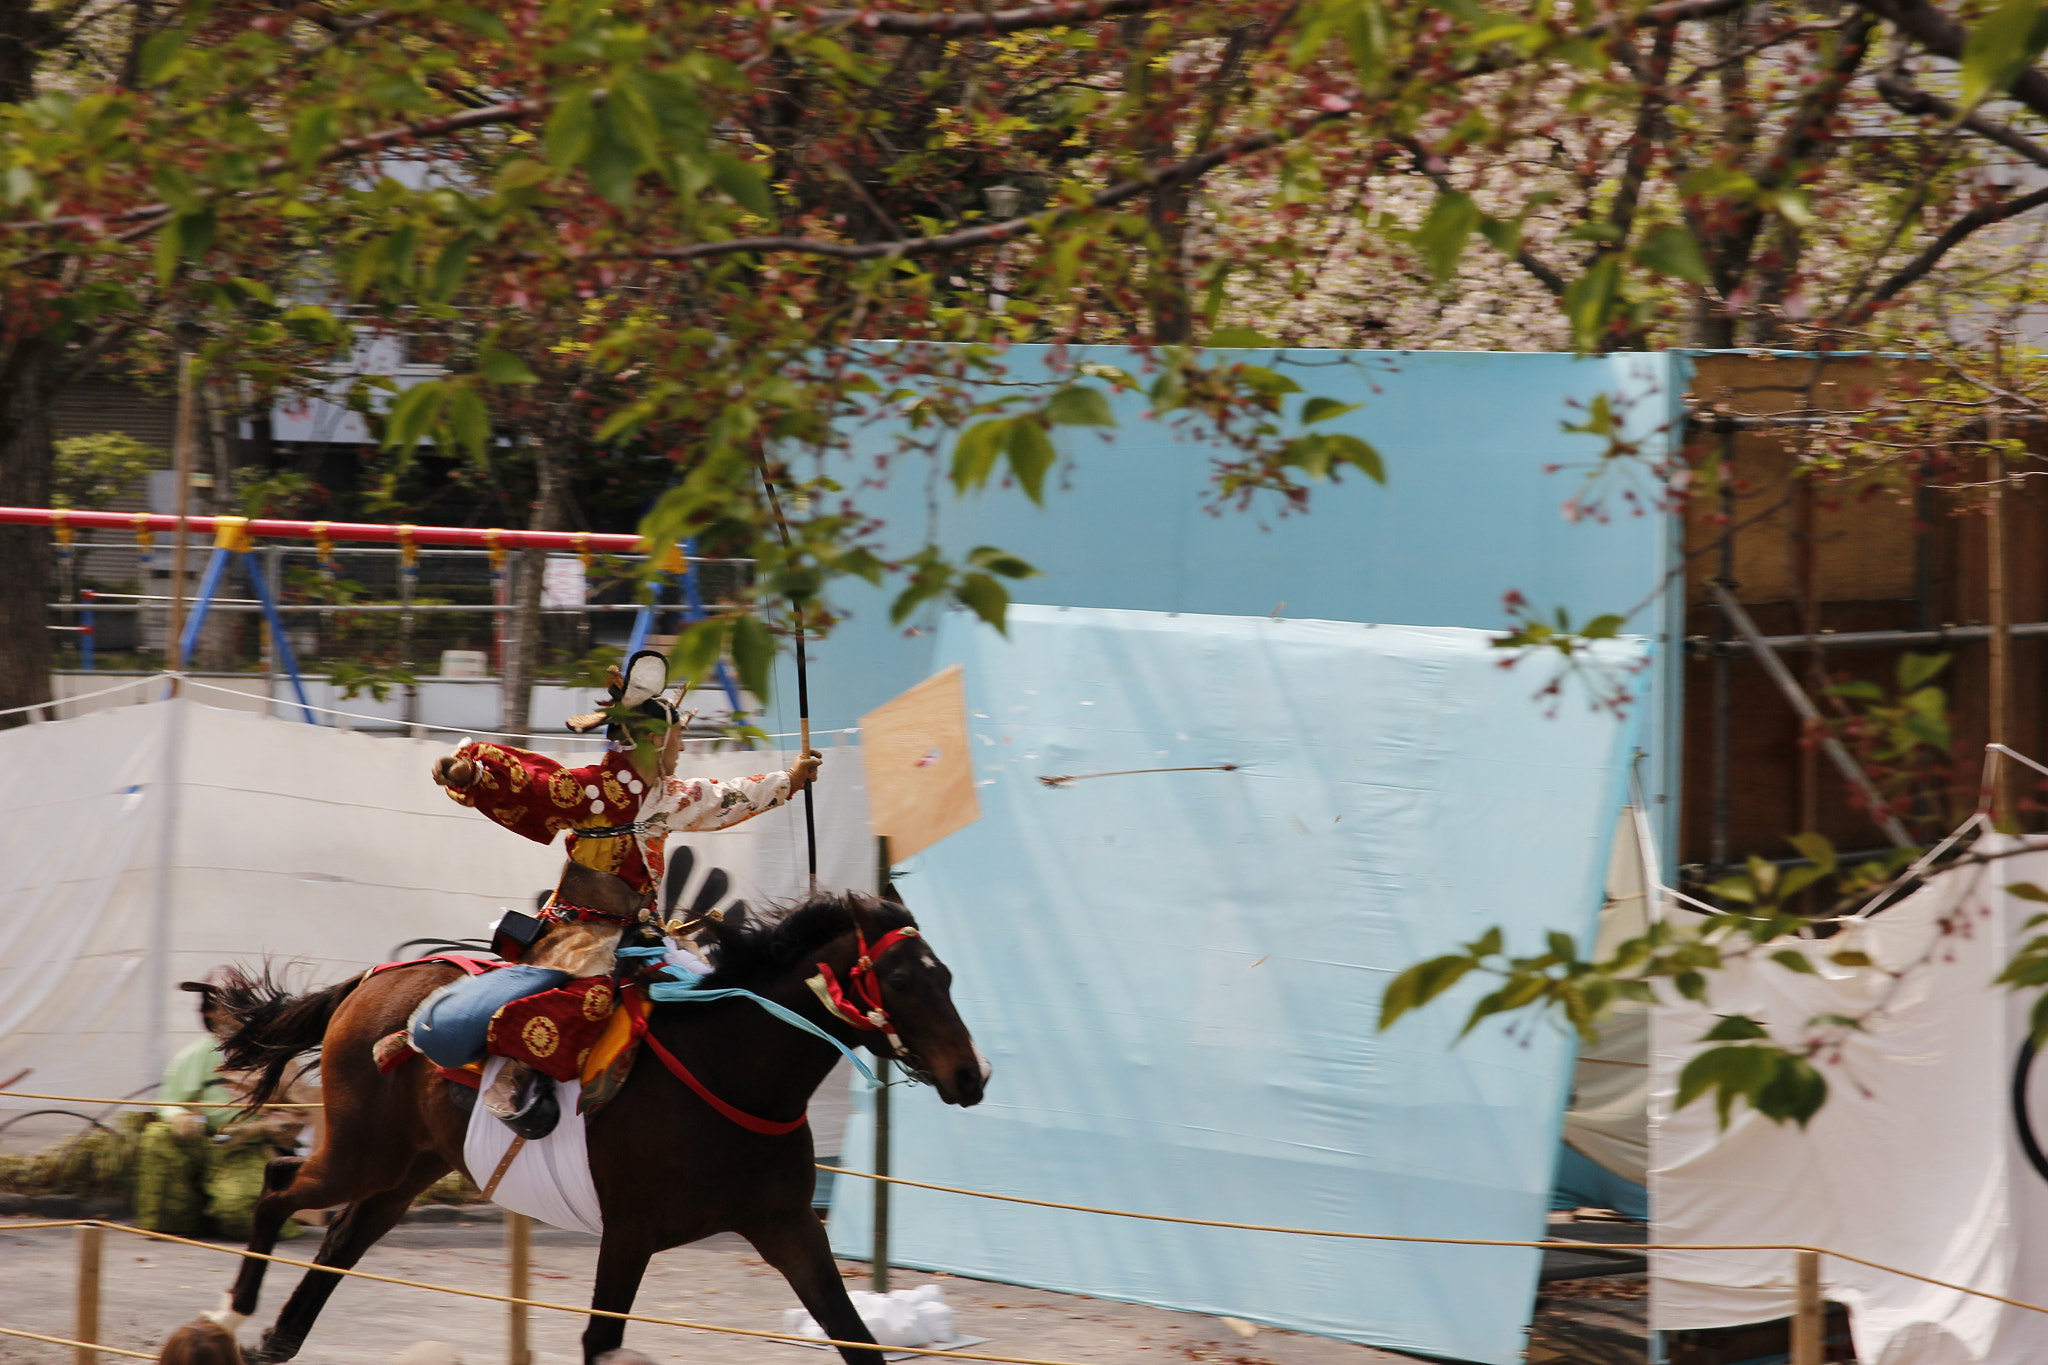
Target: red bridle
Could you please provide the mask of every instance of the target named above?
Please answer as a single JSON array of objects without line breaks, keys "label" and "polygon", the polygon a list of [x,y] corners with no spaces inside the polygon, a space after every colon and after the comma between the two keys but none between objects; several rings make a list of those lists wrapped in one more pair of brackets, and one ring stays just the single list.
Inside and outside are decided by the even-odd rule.
[{"label": "red bridle", "polygon": [[879,958],[904,940],[921,938],[921,932],[913,926],[890,931],[870,947],[863,932],[857,928],[858,955],[843,988],[831,964],[818,962],[819,974],[806,982],[831,1013],[858,1030],[883,1032],[895,1057],[905,1057],[907,1053],[882,1003],[881,989],[874,965]]}]

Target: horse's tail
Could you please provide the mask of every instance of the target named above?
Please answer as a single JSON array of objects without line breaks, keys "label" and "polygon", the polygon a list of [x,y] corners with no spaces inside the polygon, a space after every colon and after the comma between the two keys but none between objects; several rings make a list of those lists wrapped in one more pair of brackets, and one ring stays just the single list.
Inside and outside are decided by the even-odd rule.
[{"label": "horse's tail", "polygon": [[270,1101],[286,1082],[286,1075],[297,1058],[320,1047],[334,1012],[365,978],[360,974],[334,985],[296,997],[275,980],[268,966],[255,979],[239,971],[229,971],[207,992],[211,1006],[233,1018],[238,1027],[219,1043],[226,1069],[255,1073],[257,1079],[246,1104],[250,1110]]}]

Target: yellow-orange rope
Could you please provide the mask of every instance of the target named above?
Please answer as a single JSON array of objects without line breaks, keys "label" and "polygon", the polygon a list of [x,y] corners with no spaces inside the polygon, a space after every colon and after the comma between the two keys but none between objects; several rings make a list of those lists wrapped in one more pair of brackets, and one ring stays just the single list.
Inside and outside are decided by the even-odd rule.
[{"label": "yellow-orange rope", "polygon": [[[112,1099],[33,1093],[14,1090],[0,1090],[0,1097],[20,1098],[100,1106],[214,1108],[237,1109],[245,1107],[230,1099],[207,1101],[175,1101],[148,1099]],[[314,1109],[325,1107],[321,1102],[299,1102],[283,1101],[257,1106],[263,1108]]]},{"label": "yellow-orange rope", "polygon": [[64,1346],[81,1347],[89,1350],[148,1360],[157,1359],[157,1353],[136,1351],[95,1343],[91,1343],[4,1327],[0,1327],[0,1335],[22,1338]]}]

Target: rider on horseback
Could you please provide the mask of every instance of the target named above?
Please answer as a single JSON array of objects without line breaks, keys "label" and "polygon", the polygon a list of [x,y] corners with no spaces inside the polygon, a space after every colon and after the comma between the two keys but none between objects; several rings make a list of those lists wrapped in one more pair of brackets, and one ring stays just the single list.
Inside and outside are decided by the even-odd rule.
[{"label": "rider on horseback", "polygon": [[[683,688],[668,691],[666,659],[656,651],[640,651],[612,678],[610,706],[569,720],[568,728],[585,733],[603,726],[611,743],[598,763],[572,768],[539,753],[471,740],[434,763],[433,777],[455,801],[536,842],[549,843],[566,831],[568,859],[560,882],[541,914],[545,930],[517,956],[520,965],[458,980],[421,1003],[410,1028],[412,1044],[442,1066],[465,1066],[481,1057],[481,1024],[508,1002],[577,979],[613,973],[621,934],[636,924],[658,925],[654,909],[669,833],[725,829],[786,803],[813,780],[822,757],[815,751],[801,755],[789,770],[725,780],[673,776],[684,731],[677,707]],[[483,1102],[523,1136],[542,1136],[555,1122],[553,1091],[524,1066],[508,1064]]]}]

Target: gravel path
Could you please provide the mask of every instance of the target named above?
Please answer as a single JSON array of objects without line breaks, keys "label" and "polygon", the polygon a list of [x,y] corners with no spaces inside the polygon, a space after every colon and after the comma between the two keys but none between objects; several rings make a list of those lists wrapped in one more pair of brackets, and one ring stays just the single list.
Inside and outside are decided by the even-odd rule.
[{"label": "gravel path", "polygon": [[[1412,1365],[1413,1357],[1265,1328],[1246,1339],[1221,1319],[933,1274],[900,1271],[895,1286],[941,1283],[963,1333],[991,1339],[980,1350],[1058,1360],[1163,1365],[1213,1361],[1239,1365]],[[423,1339],[451,1343],[471,1365],[498,1365],[506,1353],[506,1307],[358,1280],[340,1286],[298,1360],[305,1365],[387,1365],[400,1350]],[[215,1303],[234,1272],[225,1255],[105,1233],[102,1339],[112,1345],[152,1351],[170,1329]],[[781,1330],[783,1310],[796,1304],[785,1283],[738,1238],[727,1235],[662,1254],[651,1265],[636,1310],[762,1330]],[[74,1229],[9,1229],[17,1220],[0,1219],[0,1325],[70,1336],[75,1277]],[[366,1256],[363,1270],[462,1288],[506,1292],[502,1226],[407,1223]],[[826,1365],[836,1354],[794,1346],[633,1323],[626,1343],[658,1360],[730,1365]],[[572,1304],[586,1302],[595,1261],[596,1239],[538,1226],[534,1234],[533,1297]],[[531,1330],[536,1365],[578,1365],[583,1317],[534,1311]],[[74,1365],[71,1349],[0,1336],[0,1361],[7,1365]],[[300,1272],[276,1266],[266,1287],[265,1314],[242,1330],[245,1343],[253,1342]],[[280,1246],[282,1255],[310,1256],[317,1233]],[[867,1287],[865,1264],[841,1263],[851,1288]],[[101,1365],[119,1365],[123,1357],[101,1356]]]}]

